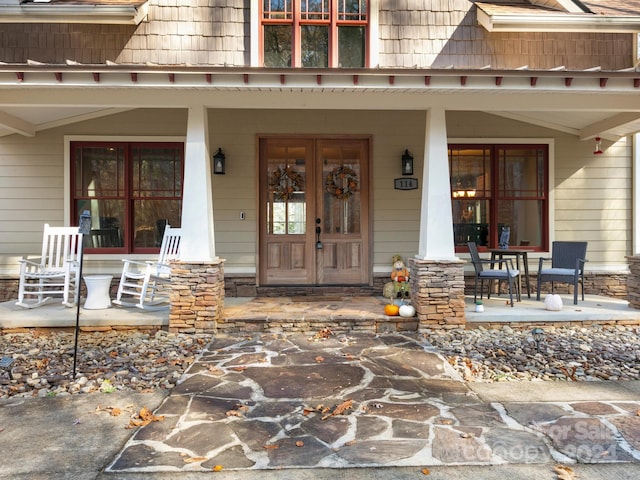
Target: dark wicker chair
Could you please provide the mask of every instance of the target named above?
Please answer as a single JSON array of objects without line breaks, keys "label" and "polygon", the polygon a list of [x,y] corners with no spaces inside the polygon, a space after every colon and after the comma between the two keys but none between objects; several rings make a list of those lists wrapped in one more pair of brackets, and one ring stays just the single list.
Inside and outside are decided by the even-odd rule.
[{"label": "dark wicker chair", "polygon": [[[499,285],[501,281],[507,281],[511,307],[514,307],[513,296],[514,285],[516,288],[517,300],[521,301],[518,278],[519,272],[517,269],[513,268],[512,259],[492,260],[484,260],[480,258],[475,242],[469,242],[468,245],[471,258],[475,271],[474,302],[477,298],[478,283],[480,280],[480,285],[481,299],[483,294],[484,281],[488,279],[489,283],[487,298],[490,298],[492,281],[497,280]],[[482,265],[488,265],[491,269],[485,270]],[[502,269],[503,263],[506,268]]]},{"label": "dark wicker chair", "polygon": [[[551,294],[554,292],[554,283],[558,282],[572,284],[574,288],[574,305],[578,304],[578,287],[580,283],[582,287],[582,299],[584,302],[584,264],[588,261],[586,258],[587,242],[579,241],[555,241],[552,245],[552,254],[551,258],[540,258],[537,279],[537,300],[540,300],[541,288],[542,282],[552,282]],[[544,268],[544,261],[551,261],[551,268]]]}]

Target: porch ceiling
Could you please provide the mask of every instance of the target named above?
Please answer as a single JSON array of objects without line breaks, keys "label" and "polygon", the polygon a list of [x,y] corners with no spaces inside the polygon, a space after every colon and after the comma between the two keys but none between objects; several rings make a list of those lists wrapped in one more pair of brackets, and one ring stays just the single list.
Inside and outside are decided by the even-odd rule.
[{"label": "porch ceiling", "polygon": [[31,62],[25,65],[0,65],[0,136],[16,133],[30,137],[42,130],[108,115],[134,108],[182,108],[203,103],[210,108],[302,108],[367,110],[378,109],[415,110],[440,105],[449,110],[482,111],[571,134],[585,140],[599,136],[612,141],[640,131],[640,71],[633,69],[621,71],[602,71],[596,68],[585,71],[566,71],[562,66],[552,70],[531,71],[524,67],[518,70],[498,71],[489,69],[353,70],[210,68],[180,66],[168,67],[133,65],[44,65]]}]

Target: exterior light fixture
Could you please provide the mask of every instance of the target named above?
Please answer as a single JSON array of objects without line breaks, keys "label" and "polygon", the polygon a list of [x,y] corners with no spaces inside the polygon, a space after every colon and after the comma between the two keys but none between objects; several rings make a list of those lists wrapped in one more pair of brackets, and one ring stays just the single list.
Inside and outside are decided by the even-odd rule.
[{"label": "exterior light fixture", "polygon": [[413,160],[414,160],[413,156],[409,153],[407,148],[402,156],[402,175],[413,175]]},{"label": "exterior light fixture", "polygon": [[601,148],[601,139],[600,137],[596,137],[595,139],[596,143],[595,145],[595,149],[593,153],[595,155],[599,155],[603,154],[603,152]]},{"label": "exterior light fixture", "polygon": [[536,344],[536,348],[538,352],[540,351],[539,346],[540,342],[544,340],[544,336],[545,334],[543,329],[539,327],[537,327],[533,329],[531,333]]},{"label": "exterior light fixture", "polygon": [[225,155],[219,147],[213,158],[213,174],[225,174]]}]

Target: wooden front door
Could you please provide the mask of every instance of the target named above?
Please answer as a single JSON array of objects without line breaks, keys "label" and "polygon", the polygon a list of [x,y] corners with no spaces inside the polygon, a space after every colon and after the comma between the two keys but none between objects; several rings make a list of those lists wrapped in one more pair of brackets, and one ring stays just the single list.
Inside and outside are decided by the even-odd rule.
[{"label": "wooden front door", "polygon": [[260,138],[260,192],[259,281],[261,285],[359,285],[371,283],[369,235],[369,138],[272,138]]}]

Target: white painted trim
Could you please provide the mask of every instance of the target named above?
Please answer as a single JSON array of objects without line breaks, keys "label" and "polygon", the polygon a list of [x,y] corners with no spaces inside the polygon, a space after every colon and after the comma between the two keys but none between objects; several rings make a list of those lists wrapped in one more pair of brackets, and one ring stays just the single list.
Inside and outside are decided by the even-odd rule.
[{"label": "white painted trim", "polygon": [[479,138],[449,138],[448,143],[497,144],[521,144],[525,143],[534,144],[547,144],[549,152],[548,191],[548,218],[549,240],[550,244],[555,238],[555,145],[555,139],[546,137],[525,137],[511,138],[489,137],[483,137]]},{"label": "white painted trim", "polygon": [[260,20],[259,15],[260,11],[259,2],[251,2],[250,11],[250,67],[259,67],[259,36]]},{"label": "white painted trim", "polygon": [[630,137],[632,144],[632,254],[637,256],[640,252],[640,197],[639,193],[640,185],[640,134],[637,133]]},{"label": "white painted trim", "polygon": [[71,225],[71,210],[70,157],[70,143],[76,141],[92,141],[137,142],[179,142],[186,143],[186,137],[182,136],[115,136],[111,135],[107,136],[101,135],[66,135],[63,137],[64,147],[64,178],[63,182],[64,194],[64,225]]},{"label": "white painted trim", "polygon": [[368,40],[369,50],[369,64],[370,68],[377,68],[379,65],[379,42],[380,38],[379,31],[379,0],[370,0],[369,7],[369,36]]}]

